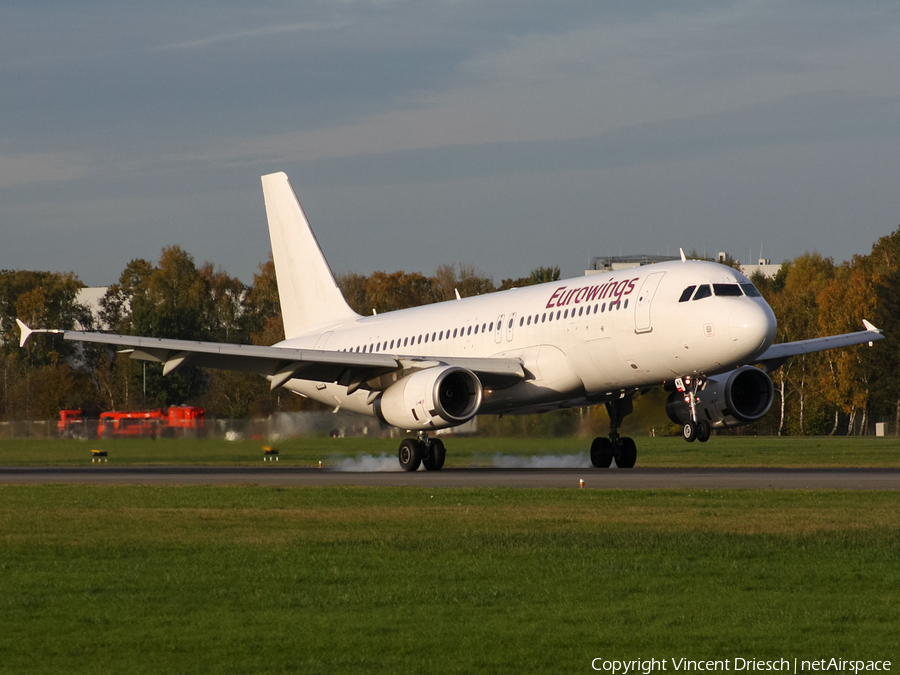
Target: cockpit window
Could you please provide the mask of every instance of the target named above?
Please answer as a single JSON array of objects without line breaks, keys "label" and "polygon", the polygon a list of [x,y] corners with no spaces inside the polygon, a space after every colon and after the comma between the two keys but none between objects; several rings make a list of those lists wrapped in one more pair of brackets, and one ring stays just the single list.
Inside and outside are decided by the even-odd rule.
[{"label": "cockpit window", "polygon": [[741,284],[741,288],[742,288],[746,296],[751,297],[761,297],[761,294],[755,287],[752,283]]},{"label": "cockpit window", "polygon": [[697,286],[693,285],[686,288],[681,295],[679,302],[685,302],[689,300],[694,291]]},{"label": "cockpit window", "polygon": [[712,291],[709,285],[702,285],[698,287],[698,288],[693,298],[694,301],[712,296]]},{"label": "cockpit window", "polygon": [[718,296],[739,297],[743,295],[740,286],[737,284],[713,284],[714,294]]}]

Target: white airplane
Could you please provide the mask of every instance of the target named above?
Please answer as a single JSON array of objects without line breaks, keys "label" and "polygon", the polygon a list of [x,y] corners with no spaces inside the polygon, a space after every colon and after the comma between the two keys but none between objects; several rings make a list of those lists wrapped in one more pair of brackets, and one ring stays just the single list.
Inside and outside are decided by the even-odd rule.
[{"label": "white airplane", "polygon": [[286,339],[271,347],[200,342],[52,329],[32,330],[19,320],[22,346],[32,333],[56,333],[69,340],[103,343],[131,348],[131,358],[162,363],[165,375],[185,364],[258,373],[272,383],[338,409],[357,411],[418,434],[401,442],[398,455],[403,470],[440,470],[445,461],[445,445],[427,432],[459,425],[480,414],[523,414],[604,403],[610,416],[610,435],[593,440],[590,453],[594,467],[633,468],[637,456],[634,440],[617,434],[623,418],[631,412],[633,395],[660,385],[671,392],[666,408],[671,419],[681,425],[686,441],[707,441],[712,430],[752,423],[767,413],[775,394],[768,374],[794,355],[882,340],[882,332],[864,320],[864,331],[805,341],[775,344],[776,316],[749,279],[734,269],[711,262],[682,260],[532,286],[371,316],[359,316],[346,303],[285,173],[262,176],[262,181]]}]

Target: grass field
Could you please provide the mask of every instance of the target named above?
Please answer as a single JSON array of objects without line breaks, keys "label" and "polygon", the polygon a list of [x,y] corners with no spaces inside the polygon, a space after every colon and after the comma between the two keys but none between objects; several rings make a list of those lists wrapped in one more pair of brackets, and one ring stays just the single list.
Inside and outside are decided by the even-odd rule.
[{"label": "grass field", "polygon": [[[480,489],[54,486],[0,486],[0,673],[266,673],[454,673],[591,672],[591,659],[854,658],[900,660],[900,493],[869,491],[646,490],[640,491]],[[639,438],[639,466],[899,466],[900,440],[893,438],[722,438],[701,445],[671,438]],[[1,441],[0,465],[73,465],[89,463],[91,448],[108,450],[112,464],[261,464],[261,442],[159,440]],[[502,459],[578,455],[586,451],[587,438],[513,439],[449,438],[448,466],[484,466]],[[394,456],[398,440],[306,438],[277,443],[283,465],[331,465],[365,456]]]},{"label": "grass field", "polygon": [[0,486],[0,673],[347,673],[457,673],[590,672],[593,658],[823,658],[900,659],[900,492],[502,490],[319,488]]},{"label": "grass field", "polygon": [[[714,437],[707,443],[686,443],[679,437],[637,438],[639,467],[759,466],[778,467],[895,467],[900,466],[900,437]],[[166,439],[114,439],[87,441],[32,440],[0,440],[0,465],[82,465],[91,461],[91,449],[107,450],[111,464],[135,465],[142,464],[245,465],[261,464],[263,441],[242,441]],[[577,437],[504,439],[476,438],[447,438],[447,467],[486,466],[516,458],[552,455],[570,457],[582,455],[582,461],[587,462],[590,439]],[[333,466],[349,458],[395,456],[400,439],[332,438],[307,437],[282,440],[272,444],[280,450],[279,463],[297,466],[317,466],[320,460],[327,466]]]}]

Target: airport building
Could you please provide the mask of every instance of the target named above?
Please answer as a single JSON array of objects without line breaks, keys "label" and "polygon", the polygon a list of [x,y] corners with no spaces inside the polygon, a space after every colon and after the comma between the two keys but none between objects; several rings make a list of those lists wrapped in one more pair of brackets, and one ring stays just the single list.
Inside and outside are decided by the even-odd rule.
[{"label": "airport building", "polygon": [[[645,255],[621,256],[600,256],[592,258],[591,268],[585,271],[585,275],[591,275],[606,272],[616,271],[645,265],[680,260],[680,256],[662,255]],[[744,274],[749,277],[758,272],[768,278],[774,278],[782,264],[771,264],[771,260],[760,258],[757,264],[737,264],[738,269]],[[725,252],[718,252],[716,259],[719,263],[727,264],[732,258]]]},{"label": "airport building", "polygon": [[[76,302],[88,308],[92,315],[94,322],[94,328],[101,330],[105,330],[109,328],[101,322],[100,315],[100,302],[107,292],[109,287],[84,287],[79,290],[76,296]],[[84,329],[91,329],[91,327],[81,327]]]}]

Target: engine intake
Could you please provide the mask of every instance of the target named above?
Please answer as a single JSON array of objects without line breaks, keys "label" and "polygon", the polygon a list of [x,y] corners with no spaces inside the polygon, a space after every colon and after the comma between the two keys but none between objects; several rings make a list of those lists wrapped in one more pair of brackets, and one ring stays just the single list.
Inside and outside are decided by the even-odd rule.
[{"label": "engine intake", "polygon": [[[705,386],[697,395],[700,401],[696,404],[698,419],[707,421],[711,428],[720,428],[738,426],[757,421],[767,413],[774,399],[774,387],[768,375],[760,369],[750,366],[743,366],[735,370],[708,379]],[[691,419],[689,404],[682,399],[684,395],[678,392],[672,392],[666,403],[666,413],[675,424],[683,424]]]},{"label": "engine intake", "polygon": [[387,388],[374,404],[374,411],[378,418],[390,425],[410,430],[440,429],[456,426],[468,421],[477,413],[483,398],[483,388],[477,376],[469,370],[454,366],[443,366],[416,371],[402,378]]}]

